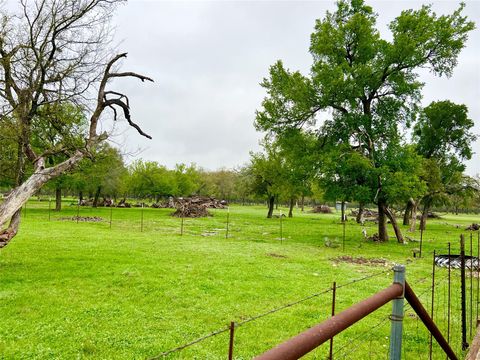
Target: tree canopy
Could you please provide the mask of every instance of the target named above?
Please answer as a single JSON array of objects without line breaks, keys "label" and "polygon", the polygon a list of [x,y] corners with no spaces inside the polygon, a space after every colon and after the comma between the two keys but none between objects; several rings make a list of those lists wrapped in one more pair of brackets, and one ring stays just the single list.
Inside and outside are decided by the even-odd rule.
[{"label": "tree canopy", "polygon": [[[367,160],[370,164],[375,181],[372,191],[380,213],[379,228],[379,238],[384,241],[388,238],[383,213],[388,215],[391,190],[392,176],[400,171],[410,176],[415,173],[397,168],[398,157],[411,153],[406,146],[405,129],[415,121],[420,104],[422,84],[419,80],[419,70],[427,68],[436,76],[451,75],[461,51],[474,24],[462,15],[463,3],[452,14],[438,16],[428,4],[416,10],[405,10],[389,24],[391,40],[383,39],[376,25],[377,14],[361,0],[337,1],[336,12],[327,12],[324,18],[317,20],[311,37],[310,50],[313,60],[309,75],[304,75],[297,71],[289,71],[280,60],[270,67],[270,75],[261,83],[268,93],[256,115],[256,128],[281,137],[287,129],[300,128],[318,128],[318,136],[332,145],[345,150],[349,155],[353,151]],[[417,180],[402,181],[402,187],[410,183],[410,191],[419,184]],[[320,123],[322,112],[329,118]],[[338,159],[351,159],[350,155]]]}]

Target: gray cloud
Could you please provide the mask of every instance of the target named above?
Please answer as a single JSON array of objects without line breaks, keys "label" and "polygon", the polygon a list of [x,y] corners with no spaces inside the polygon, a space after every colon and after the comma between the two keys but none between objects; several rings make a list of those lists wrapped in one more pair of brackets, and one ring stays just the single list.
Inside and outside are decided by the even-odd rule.
[{"label": "gray cloud", "polygon": [[[210,169],[240,165],[248,160],[250,150],[258,150],[258,140],[263,136],[253,129],[255,111],[260,106],[264,93],[259,83],[267,74],[269,66],[281,58],[289,68],[308,72],[311,58],[308,52],[309,40],[316,18],[323,17],[327,9],[334,9],[334,1],[257,1],[201,1],[148,1],[134,0],[118,9],[114,19],[117,30],[116,38],[119,50],[128,52],[129,56],[123,67],[147,74],[155,79],[155,84],[139,84],[132,80],[115,83],[130,95],[132,110],[137,122],[155,138],[151,141],[142,138],[130,131],[126,145],[127,149],[142,148],[141,157],[171,166],[179,162],[193,162]],[[421,75],[426,84],[424,91],[424,104],[440,99],[447,99],[467,105],[476,124],[476,132],[480,133],[480,90],[479,55],[480,31],[475,29],[460,57],[457,69],[450,79],[436,78],[425,72]],[[369,1],[379,15],[379,25],[384,36],[388,36],[387,24],[405,8],[419,8],[422,3],[417,1]],[[480,2],[467,2],[466,14],[480,24]],[[437,13],[450,12],[459,5],[449,1],[432,2]],[[468,164],[468,173],[480,173],[480,157],[477,153]],[[480,152],[478,141],[474,151]]]}]

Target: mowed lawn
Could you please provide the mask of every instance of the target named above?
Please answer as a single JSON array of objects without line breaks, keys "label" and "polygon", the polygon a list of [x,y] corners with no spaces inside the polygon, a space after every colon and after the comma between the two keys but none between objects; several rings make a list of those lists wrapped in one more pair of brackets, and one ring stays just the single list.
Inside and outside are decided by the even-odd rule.
[{"label": "mowed lawn", "polygon": [[[417,292],[423,294],[430,285],[433,249],[445,253],[449,241],[457,254],[460,235],[469,224],[480,221],[478,216],[444,214],[441,219],[431,220],[424,234],[423,259],[413,259],[412,250],[420,245],[414,241],[402,246],[393,239],[388,243],[380,244],[364,240],[361,227],[351,219],[346,226],[345,247],[343,251],[343,230],[338,214],[313,214],[296,210],[293,219],[266,219],[265,207],[232,206],[230,210],[229,236],[226,240],[227,210],[211,210],[214,216],[201,219],[185,219],[184,234],[180,235],[181,219],[170,217],[171,209],[144,209],[142,233],[141,228],[142,209],[113,209],[111,229],[109,224],[110,208],[80,208],[80,216],[100,216],[103,222],[78,222],[59,219],[76,215],[77,209],[67,201],[60,213],[51,212],[50,222],[47,202],[30,201],[19,234],[6,248],[0,250],[0,359],[146,359],[227,326],[232,321],[238,322],[330,288],[334,280],[339,285],[373,274],[379,275],[337,290],[337,312],[388,286],[392,281],[391,265],[398,263],[407,265],[407,278]],[[328,317],[330,312],[332,294],[329,292],[238,327],[235,334],[235,359],[249,359]],[[390,305],[386,305],[335,339],[336,358],[387,358]],[[225,359],[228,351],[228,333],[223,333],[165,358]],[[419,321],[406,325],[404,352],[406,358],[428,358],[428,337]],[[386,264],[367,265],[334,260],[341,256],[384,259]],[[326,358],[328,345],[324,345],[306,358]],[[376,232],[374,223],[366,223],[365,227],[369,236]],[[411,234],[404,229],[407,236],[419,240],[420,233]],[[445,357],[435,351],[437,358]],[[478,248],[474,240],[474,254]]]}]

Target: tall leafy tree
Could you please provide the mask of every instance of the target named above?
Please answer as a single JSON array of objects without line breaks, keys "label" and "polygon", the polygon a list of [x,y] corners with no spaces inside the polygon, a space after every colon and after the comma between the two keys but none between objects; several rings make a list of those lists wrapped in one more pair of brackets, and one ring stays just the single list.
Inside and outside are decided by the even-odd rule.
[{"label": "tall leafy tree", "polygon": [[278,144],[265,141],[263,144],[264,152],[254,153],[251,154],[251,161],[250,170],[253,177],[252,186],[252,191],[259,196],[266,197],[268,206],[267,218],[272,218],[275,204],[275,200],[283,191],[285,183],[285,179],[284,175],[285,171],[284,166],[284,162],[279,154],[278,148]]},{"label": "tall leafy tree", "polygon": [[174,174],[164,166],[152,161],[146,161],[138,160],[129,165],[129,174],[127,184],[128,192],[133,196],[142,198],[149,197],[154,197],[156,202],[163,196],[173,195],[176,190]]},{"label": "tall leafy tree", "polygon": [[388,180],[387,176],[391,176],[394,155],[402,148],[402,130],[413,121],[421,95],[422,84],[418,78],[418,71],[422,68],[428,68],[435,76],[450,75],[457,63],[457,58],[465,43],[469,32],[474,29],[474,24],[462,15],[463,4],[451,14],[439,16],[433,12],[430,6],[423,6],[417,10],[406,10],[390,23],[391,40],[383,39],[376,27],[376,12],[361,0],[340,0],[335,12],[328,12],[324,18],[317,20],[311,38],[310,50],[313,60],[309,76],[290,71],[279,61],[270,68],[270,76],[261,83],[268,93],[257,113],[256,124],[258,129],[279,134],[290,128],[313,126],[319,122],[320,113],[328,111],[332,114],[320,127],[319,136],[329,138],[331,142],[348,147],[367,159],[375,171],[375,200],[380,216],[378,231],[380,240],[385,242],[388,238],[385,216],[389,211],[389,197],[386,191]]},{"label": "tall leafy tree", "polygon": [[278,155],[281,159],[282,165],[283,189],[282,194],[289,202],[289,217],[293,217],[293,209],[295,201],[300,197],[302,212],[304,207],[304,200],[305,196],[311,195],[312,184],[318,176],[318,166],[320,157],[318,140],[314,134],[297,129],[291,129],[285,132],[280,136],[276,140]]},{"label": "tall leafy tree", "polygon": [[428,189],[421,200],[423,207],[420,227],[425,230],[428,213],[432,205],[446,203],[449,197],[458,193],[460,199],[462,193],[467,193],[468,182],[463,181],[464,161],[472,158],[472,145],[476,138],[472,131],[474,123],[468,116],[468,108],[464,105],[456,104],[450,101],[434,101],[422,111],[414,128],[414,138],[417,148],[417,152],[425,158],[424,165],[424,177],[428,185]]}]

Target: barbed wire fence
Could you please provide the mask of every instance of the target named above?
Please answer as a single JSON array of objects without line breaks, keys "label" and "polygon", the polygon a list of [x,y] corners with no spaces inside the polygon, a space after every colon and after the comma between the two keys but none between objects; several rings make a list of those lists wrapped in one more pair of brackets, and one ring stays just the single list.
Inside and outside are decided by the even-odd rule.
[{"label": "barbed wire fence", "polygon": [[[198,338],[194,340],[163,352],[149,359],[152,360],[162,359],[174,353],[176,353],[210,338],[232,331],[257,320],[276,313],[283,310],[305,302],[323,295],[333,292],[333,287],[321,291],[310,295],[300,299],[280,306],[240,321],[233,321],[229,326],[225,326],[219,329]],[[381,276],[391,272],[391,269],[386,269],[363,277],[355,279],[337,286],[336,289],[340,289],[374,278]],[[230,343],[234,340],[233,336],[230,337]],[[229,349],[233,349],[233,344],[230,344]]]},{"label": "barbed wire fence", "polygon": [[[430,277],[416,278],[408,277],[412,287],[422,289],[417,295],[428,311],[456,354],[465,354],[476,332],[479,311],[480,271],[480,232],[470,232],[464,241],[464,253],[468,260],[459,268],[453,261],[453,257],[457,258],[462,251],[458,240],[452,239],[450,246],[437,248],[432,252],[424,252],[424,258],[432,257],[432,272]],[[333,358],[347,358],[359,350],[369,354],[370,358],[385,358],[385,351],[388,351],[388,334],[389,316],[383,316],[367,330],[351,337],[347,343],[338,346],[333,353]],[[403,353],[405,358],[443,359],[445,355],[418,318],[411,310],[410,306],[405,304],[405,327]],[[230,334],[230,353],[233,353],[233,342],[236,329],[255,321],[312,299],[331,293],[334,288],[329,288],[248,318],[236,321],[191,341],[161,353],[150,359],[161,359],[209,339],[226,333]],[[69,211],[77,214],[77,220],[81,213],[89,216],[100,213],[109,215],[108,226],[112,229],[112,208],[91,209],[76,206]],[[145,218],[145,212],[141,210],[138,227],[140,232],[158,227],[153,217]],[[336,289],[348,287],[386,273],[389,269],[367,276],[337,285]],[[187,233],[185,221],[181,219],[172,219],[169,225],[161,230],[170,231],[177,227],[176,222],[181,222],[181,234]],[[343,252],[345,241],[345,223],[339,223],[338,246]],[[278,224],[268,226],[269,231],[278,227],[279,241],[285,241],[282,224],[282,217],[280,215]],[[204,233],[203,223],[189,224],[193,234]],[[228,228],[232,233],[232,216],[229,212],[225,226],[228,239]],[[448,262],[441,264],[436,259],[439,255],[448,256]],[[48,221],[55,220],[49,202],[48,211]],[[215,235],[219,233],[220,220],[214,225],[216,230]],[[36,209],[28,207],[28,217]],[[121,219],[118,226],[124,226]],[[429,348],[427,354],[423,345]],[[327,310],[323,315],[329,317]],[[23,213],[27,215],[27,206]],[[210,231],[211,226],[205,231]],[[424,284],[431,281],[429,285]],[[464,273],[462,278],[462,268]]]}]

